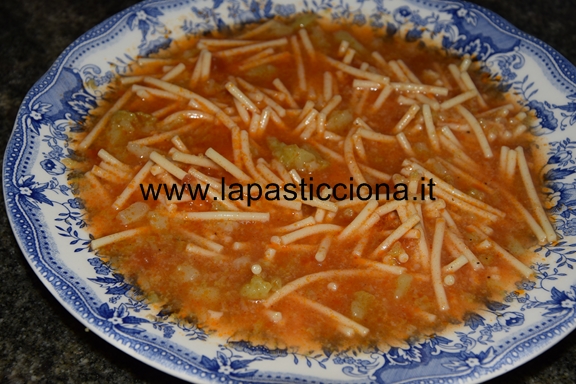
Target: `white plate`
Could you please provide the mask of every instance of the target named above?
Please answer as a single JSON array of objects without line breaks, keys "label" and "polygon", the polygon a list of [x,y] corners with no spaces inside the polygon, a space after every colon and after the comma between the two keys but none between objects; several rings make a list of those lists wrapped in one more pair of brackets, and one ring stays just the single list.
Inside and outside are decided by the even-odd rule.
[{"label": "white plate", "polygon": [[[452,1],[394,0],[368,2],[325,0],[299,2],[220,0],[211,1],[147,1],[125,10],[83,35],[64,52],[47,74],[40,79],[23,100],[4,159],[3,182],[6,206],[15,235],[27,259],[42,281],[63,306],[94,332],[127,353],[157,368],[184,379],[197,382],[432,382],[482,381],[503,373],[533,358],[568,334],[575,326],[576,286],[573,269],[576,262],[576,219],[571,210],[576,204],[576,185],[573,152],[576,147],[567,134],[576,120],[575,68],[555,51],[541,42],[518,31],[499,17],[474,5]],[[551,142],[548,163],[542,171],[547,177],[558,232],[563,238],[558,244],[540,249],[541,261],[533,265],[537,278],[534,282],[523,282],[500,303],[493,303],[470,318],[455,332],[449,332],[402,349],[358,355],[350,351],[312,356],[251,346],[247,343],[226,344],[205,334],[199,329],[161,320],[151,321],[149,315],[158,315],[136,297],[128,284],[88,250],[89,238],[84,228],[82,207],[70,192],[62,159],[69,155],[66,139],[69,133],[94,105],[102,90],[115,75],[124,73],[135,57],[161,49],[178,37],[233,23],[253,21],[276,14],[289,15],[303,10],[309,10],[402,34],[408,39],[433,38],[445,47],[479,56],[516,91],[521,93],[541,121],[532,131]],[[99,88],[82,87],[89,82]]]}]

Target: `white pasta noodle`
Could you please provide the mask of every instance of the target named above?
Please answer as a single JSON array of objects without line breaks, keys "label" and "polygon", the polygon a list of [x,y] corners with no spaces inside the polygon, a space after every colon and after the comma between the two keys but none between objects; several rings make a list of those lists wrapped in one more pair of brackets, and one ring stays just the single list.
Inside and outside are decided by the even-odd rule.
[{"label": "white pasta noodle", "polygon": [[149,229],[146,227],[139,227],[141,228],[132,229],[120,232],[99,238],[100,239],[95,239],[91,241],[91,248],[95,250],[104,246],[138,236],[139,236]]},{"label": "white pasta noodle", "polygon": [[[113,165],[109,163],[104,161],[99,164],[100,168],[104,170],[112,173],[117,176],[119,180],[125,181],[131,178],[131,173],[133,172],[127,171],[117,166]],[[93,166],[96,167],[98,166]]]},{"label": "white pasta noodle", "polygon": [[342,100],[342,96],[338,95],[334,95],[330,100],[324,107],[324,108],[319,112],[324,114],[327,116],[339,105]]},{"label": "white pasta noodle", "polygon": [[306,29],[303,28],[298,31],[298,33],[302,41],[302,43],[309,57],[313,60],[315,59],[316,51],[311,41]]},{"label": "white pasta noodle", "polygon": [[139,186],[143,181],[149,172],[153,164],[153,161],[148,161],[138,172],[134,177],[128,184],[121,194],[117,198],[112,205],[114,208],[118,209],[122,208],[132,193],[136,191]]},{"label": "white pasta noodle", "polygon": [[461,90],[464,92],[468,91],[468,89],[464,83],[461,77],[461,72],[459,68],[454,64],[448,64],[448,69]]},{"label": "white pasta noodle", "polygon": [[371,269],[375,269],[381,271],[395,275],[400,275],[406,272],[406,268],[398,266],[390,265],[379,262],[374,261],[365,259],[359,259],[358,262],[360,265],[370,267]]},{"label": "white pasta noodle", "polygon": [[294,99],[292,94],[286,87],[279,78],[277,78],[273,81],[273,85],[280,91],[286,95],[288,103],[291,108],[297,108],[298,106]]},{"label": "white pasta noodle", "polygon": [[244,71],[260,66],[267,64],[274,63],[280,61],[285,61],[291,57],[290,53],[286,52],[281,53],[269,55],[252,60],[244,64],[239,67],[240,70]]},{"label": "white pasta noodle", "polygon": [[476,270],[484,268],[484,267],[475,255],[471,251],[461,239],[456,235],[450,231],[446,231],[446,239],[457,248],[459,252],[463,254],[468,260],[472,266],[473,269]]},{"label": "white pasta noodle", "polygon": [[358,135],[369,140],[372,140],[377,142],[386,143],[396,143],[397,141],[398,140],[394,136],[381,134],[376,132],[370,131],[364,128],[362,128],[357,131]]},{"label": "white pasta noodle", "polygon": [[178,151],[180,151],[180,153],[189,154],[190,152],[185,144],[179,135],[178,135],[171,137],[171,142]]},{"label": "white pasta noodle", "polygon": [[342,60],[343,63],[349,65],[352,61],[356,52],[354,49],[348,48]]},{"label": "white pasta noodle", "polygon": [[524,152],[522,147],[517,147],[515,151],[516,151],[518,155],[517,159],[520,172],[526,191],[532,205],[532,207],[540,224],[545,232],[549,242],[554,242],[557,238],[556,234],[544,210],[539,198],[530,174]]},{"label": "white pasta noodle", "polygon": [[150,156],[150,160],[154,161],[158,165],[176,177],[181,180],[187,175],[187,172],[183,170],[169,161],[165,157],[161,155],[156,152],[152,152]]},{"label": "white pasta noodle", "polygon": [[377,110],[382,107],[386,100],[392,92],[393,90],[392,86],[388,85],[386,85],[382,90],[375,101],[372,107],[373,111]]},{"label": "white pasta noodle", "polygon": [[304,227],[310,226],[316,224],[316,223],[315,219],[311,216],[310,216],[306,218],[298,221],[294,223],[281,227],[275,229],[275,232],[281,233],[290,232],[297,230]]},{"label": "white pasta noodle", "polygon": [[209,257],[220,257],[221,255],[220,253],[209,250],[193,244],[188,244],[186,247],[186,251],[194,254]]},{"label": "white pasta noodle", "polygon": [[325,57],[328,63],[329,63],[338,69],[349,74],[359,78],[364,79],[371,80],[381,84],[386,85],[390,82],[388,77],[361,70],[333,59],[329,57]]},{"label": "white pasta noodle", "polygon": [[358,134],[354,134],[352,137],[352,141],[354,146],[355,153],[357,154],[361,161],[366,162],[368,161],[367,153],[366,152],[362,139]]},{"label": "white pasta noodle", "polygon": [[406,76],[410,82],[417,84],[422,84],[422,83],[410,69],[404,62],[402,59],[400,59],[396,61],[401,70]]},{"label": "white pasta noodle", "polygon": [[299,89],[303,92],[307,90],[307,84],[305,70],[299,43],[296,36],[292,36],[290,40],[291,47],[295,58],[297,70],[298,81],[298,85]]},{"label": "white pasta noodle", "polygon": [[472,129],[477,139],[484,154],[484,157],[489,158],[493,157],[492,151],[482,128],[472,113],[461,105],[457,105],[456,108],[459,113],[464,117]]},{"label": "white pasta noodle", "polygon": [[437,111],[440,109],[440,105],[438,101],[433,98],[428,97],[422,94],[415,94],[415,99],[420,102],[420,103],[429,105],[432,110]]},{"label": "white pasta noodle", "polygon": [[195,88],[203,73],[204,55],[208,52],[206,49],[202,49],[200,52],[199,56],[191,76],[189,83],[190,88]]},{"label": "white pasta noodle", "polygon": [[445,126],[440,129],[441,130],[441,134],[443,135],[456,146],[460,149],[464,148],[463,147],[463,146],[456,136],[455,136],[453,132],[448,126]]},{"label": "white pasta noodle", "polygon": [[228,82],[225,86],[228,91],[237,99],[249,110],[255,113],[260,113],[259,109],[241,90],[231,82]]},{"label": "white pasta noodle", "polygon": [[371,54],[371,55],[377,63],[381,69],[388,67],[386,66],[388,65],[386,61],[379,52],[375,51],[374,50]]},{"label": "white pasta noodle", "polygon": [[293,232],[287,234],[280,237],[282,244],[286,245],[304,238],[318,234],[323,233],[340,232],[342,229],[342,227],[337,225],[331,224],[316,224],[310,226],[299,229]]},{"label": "white pasta noodle", "polygon": [[102,116],[98,122],[94,127],[88,134],[80,143],[78,146],[78,150],[85,151],[90,146],[101,132],[105,129],[108,122],[114,113],[121,109],[129,100],[133,95],[132,91],[127,91],[121,98],[117,100],[115,104]]},{"label": "white pasta noodle", "polygon": [[136,84],[132,86],[132,91],[137,94],[142,94],[146,96],[143,98],[148,98],[151,96],[155,96],[159,98],[174,100],[179,100],[183,99],[179,96],[170,92],[165,91],[139,85]]},{"label": "white pasta noodle", "polygon": [[434,151],[439,152],[440,150],[440,144],[437,136],[435,124],[434,124],[430,106],[427,104],[422,105],[422,113],[424,118],[426,129],[431,146]]},{"label": "white pasta noodle", "polygon": [[[130,141],[129,144],[139,145],[143,145],[147,146],[171,140],[175,136],[188,132],[196,127],[197,123],[195,124],[189,124],[183,127],[167,132],[159,134],[146,137],[141,139]],[[177,113],[180,117],[184,116],[188,118],[197,118],[203,119],[212,120],[211,116],[206,116],[206,114],[201,112],[199,113],[196,111],[182,111]],[[195,115],[194,117],[191,115]]]},{"label": "white pasta noodle", "polygon": [[457,271],[464,266],[469,262],[467,258],[463,255],[460,255],[450,263],[442,268],[442,272],[446,273],[446,274],[455,272]]},{"label": "white pasta noodle", "polygon": [[413,104],[396,125],[392,131],[392,133],[396,134],[401,132],[414,118],[420,109],[419,105],[415,104],[414,106]]},{"label": "white pasta noodle", "polygon": [[340,323],[344,326],[352,329],[361,336],[365,336],[369,333],[369,329],[331,309],[318,303],[298,295],[294,295],[294,297],[298,302],[303,304],[311,308]]},{"label": "white pasta noodle", "polygon": [[352,139],[354,130],[350,130],[350,131],[344,142],[344,158],[350,172],[351,173],[355,183],[359,185],[360,184],[366,183],[366,179],[365,179],[355,158],[354,153],[354,145]]},{"label": "white pasta noodle", "polygon": [[402,148],[407,156],[411,157],[415,157],[417,155],[416,154],[413,150],[411,145],[407,138],[403,132],[401,132],[395,135],[399,144]]},{"label": "white pasta noodle", "polygon": [[217,253],[221,253],[224,248],[224,246],[218,243],[189,231],[183,230],[182,231],[185,235],[190,238],[190,240],[198,245],[211,250]]},{"label": "white pasta noodle", "polygon": [[202,38],[204,39],[199,39],[198,44],[198,48],[214,48],[231,47],[249,45],[255,43],[255,41],[246,40],[224,39],[212,39]]},{"label": "white pasta noodle", "polygon": [[454,162],[461,166],[477,171],[479,170],[479,165],[465,153],[462,148],[457,145],[453,141],[449,140],[445,134],[439,135],[440,142],[442,147],[452,155]]},{"label": "white pasta noodle", "polygon": [[259,51],[266,49],[266,48],[280,46],[288,44],[288,39],[284,38],[279,39],[247,45],[240,47],[233,48],[226,50],[216,52],[213,56],[220,57],[230,57],[243,54]]},{"label": "white pasta noodle", "polygon": [[197,221],[214,220],[237,221],[249,221],[268,222],[270,218],[270,212],[229,212],[223,211],[219,212],[213,211],[207,212],[183,212],[177,215],[185,220]]},{"label": "white pasta noodle", "polygon": [[327,234],[322,240],[319,245],[318,250],[315,255],[315,259],[319,262],[323,262],[326,258],[329,249],[332,242],[332,236],[328,235]]},{"label": "white pasta noodle", "polygon": [[491,239],[476,227],[471,226],[474,232],[478,235],[483,239],[488,241],[495,250],[497,254],[503,258],[506,262],[519,271],[524,277],[529,277],[535,272],[519,260]]},{"label": "white pasta noodle", "polygon": [[379,252],[385,251],[389,248],[398,240],[411,229],[420,221],[420,217],[416,215],[410,217],[407,221],[402,224],[392,232],[392,234],[385,239],[376,249],[373,253],[375,254]]},{"label": "white pasta noodle", "polygon": [[510,150],[507,152],[507,156],[504,173],[507,180],[511,181],[514,175],[516,169],[516,165],[518,156],[518,152],[516,151]]},{"label": "white pasta noodle", "polygon": [[441,268],[441,254],[444,235],[446,224],[444,219],[438,218],[436,221],[434,236],[431,255],[431,261],[432,281],[438,305],[441,311],[449,309],[448,300],[442,283]]},{"label": "white pasta noodle", "polygon": [[91,187],[95,189],[98,195],[105,200],[105,201],[110,200],[110,195],[109,193],[98,179],[98,178],[93,175],[90,171],[89,171],[85,173],[85,177],[88,181]]},{"label": "white pasta noodle", "polygon": [[391,60],[387,62],[390,69],[391,69],[395,76],[400,82],[407,83],[410,81],[396,60]]},{"label": "white pasta noodle", "polygon": [[461,70],[460,77],[467,89],[475,92],[477,96],[477,99],[482,108],[486,108],[488,106],[483,98],[483,97],[478,91],[468,72],[464,71],[462,71]]},{"label": "white pasta noodle", "polygon": [[526,222],[538,240],[539,244],[544,244],[548,242],[547,235],[542,228],[529,212],[515,197],[511,195],[506,191],[501,191],[504,196],[514,207],[520,214]]},{"label": "white pasta noodle", "polygon": [[231,174],[239,180],[243,182],[248,182],[252,179],[247,175],[234,164],[232,163],[213,149],[209,148],[204,154],[213,161]]},{"label": "white pasta noodle", "polygon": [[441,96],[446,96],[448,93],[448,89],[444,87],[433,86],[429,85],[418,84],[406,83],[390,83],[393,89],[400,91],[412,92],[421,93],[430,93]]},{"label": "white pasta noodle", "polygon": [[91,170],[91,174],[97,176],[102,179],[106,180],[113,183],[119,184],[124,182],[123,178],[119,177],[117,173],[109,171],[97,165],[94,165]]},{"label": "white pasta noodle", "polygon": [[441,104],[440,103],[440,108],[445,110],[456,106],[476,96],[478,94],[474,91],[469,91],[462,93],[450,99],[445,101]]},{"label": "white pasta noodle", "polygon": [[338,236],[338,240],[342,240],[345,239],[351,235],[362,226],[362,225],[375,210],[378,206],[378,202],[373,200],[367,203],[362,210],[356,217]]},{"label": "white pasta noodle", "polygon": [[174,67],[161,78],[161,80],[166,81],[170,81],[177,77],[178,76],[186,70],[186,66],[182,63],[180,63]]},{"label": "white pasta noodle", "polygon": [[315,199],[309,199],[305,200],[303,199],[301,200],[302,204],[304,204],[312,207],[321,208],[334,213],[338,211],[338,207],[334,202],[328,201],[324,201],[317,198]]},{"label": "white pasta noodle", "polygon": [[349,269],[347,270],[330,270],[316,273],[304,276],[290,282],[275,292],[263,302],[264,307],[268,308],[280,300],[293,292],[317,281],[322,280],[331,280],[335,279],[361,276],[375,275],[374,271],[363,269]]},{"label": "white pasta noodle", "polygon": [[218,168],[218,165],[212,161],[206,158],[206,157],[188,154],[179,151],[175,151],[171,153],[171,155],[173,160],[184,163],[203,167],[210,168]]}]

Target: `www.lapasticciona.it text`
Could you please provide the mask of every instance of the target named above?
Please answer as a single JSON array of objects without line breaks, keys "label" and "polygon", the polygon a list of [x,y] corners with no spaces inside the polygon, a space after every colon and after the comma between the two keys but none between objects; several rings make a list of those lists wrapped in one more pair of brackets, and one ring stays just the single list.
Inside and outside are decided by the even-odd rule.
[{"label": "www.lapasticciona.it text", "polygon": [[[332,199],[338,201],[358,199],[364,201],[372,199],[381,200],[422,200],[426,199],[435,200],[432,188],[436,185],[431,178],[427,181],[423,177],[418,192],[410,194],[408,185],[404,183],[397,183],[392,185],[385,183],[370,184],[366,183],[355,185],[352,177],[349,184],[337,183],[333,185],[326,183],[314,184],[311,177],[308,182],[303,178],[297,183],[288,183],[281,185],[274,183],[263,185],[256,183],[249,183],[245,184],[235,183],[227,185],[222,177],[219,189],[219,196],[213,196],[214,200],[246,201],[249,207],[253,201],[263,199],[270,201],[286,200],[291,201],[298,200],[307,201],[317,199],[324,201]],[[179,200],[189,196],[192,200],[207,200],[210,184],[195,184],[185,183],[180,185],[176,184],[169,185],[165,184],[140,184],[140,189],[144,200],[158,200],[163,193],[168,201]]]}]

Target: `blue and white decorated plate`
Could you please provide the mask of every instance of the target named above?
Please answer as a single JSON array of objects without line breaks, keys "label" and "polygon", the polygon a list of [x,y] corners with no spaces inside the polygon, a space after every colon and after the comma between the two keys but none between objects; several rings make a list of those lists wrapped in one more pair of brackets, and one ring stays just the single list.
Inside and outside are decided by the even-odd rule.
[{"label": "blue and white decorated plate", "polygon": [[[17,239],[27,259],[44,284],[67,309],[92,331],[127,353],[161,370],[192,382],[261,383],[297,382],[320,383],[378,383],[407,382],[446,383],[483,381],[508,371],[543,352],[574,329],[576,314],[576,215],[573,210],[576,206],[576,141],[572,141],[569,134],[576,124],[576,69],[558,53],[540,41],[519,31],[496,15],[475,5],[456,1],[404,0],[220,0],[204,1],[182,0],[150,0],[129,8],[87,32],[66,49],[49,71],[31,89],[22,103],[4,159],[3,184],[7,211]],[[475,55],[486,62],[492,73],[499,76],[525,99],[538,118],[538,125],[531,130],[549,142],[546,165],[541,171],[547,180],[548,196],[560,240],[557,244],[537,248],[539,256],[531,267],[537,276],[533,282],[521,282],[499,302],[491,303],[456,329],[405,347],[360,354],[352,350],[333,353],[299,354],[283,349],[273,350],[243,342],[228,343],[189,325],[171,321],[156,312],[116,273],[90,250],[82,203],[73,196],[67,182],[67,170],[62,160],[71,155],[67,138],[80,128],[78,124],[96,104],[106,87],[116,75],[125,73],[137,58],[164,49],[174,40],[184,36],[277,15],[287,16],[302,11],[315,11],[324,16],[381,29],[409,40],[426,39],[459,53]]]}]

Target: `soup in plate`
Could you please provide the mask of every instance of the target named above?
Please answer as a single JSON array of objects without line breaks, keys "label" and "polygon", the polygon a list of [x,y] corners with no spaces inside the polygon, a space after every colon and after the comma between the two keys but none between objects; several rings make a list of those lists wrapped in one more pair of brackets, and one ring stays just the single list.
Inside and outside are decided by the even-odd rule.
[{"label": "soup in plate", "polygon": [[229,340],[245,340],[270,347],[335,348],[377,345],[381,348],[432,335],[461,322],[493,300],[499,300],[519,281],[533,279],[531,246],[555,242],[556,235],[542,203],[538,145],[528,129],[536,123],[533,115],[482,69],[482,64],[469,57],[455,57],[422,42],[410,42],[363,27],[329,23],[315,15],[303,14],[289,20],[275,19],[225,32],[181,40],[155,56],[135,60],[129,74],[119,77],[101,105],[95,110],[75,144],[78,158],[68,160],[67,166],[75,171],[71,180],[87,210],[92,249],[161,309]]}]

